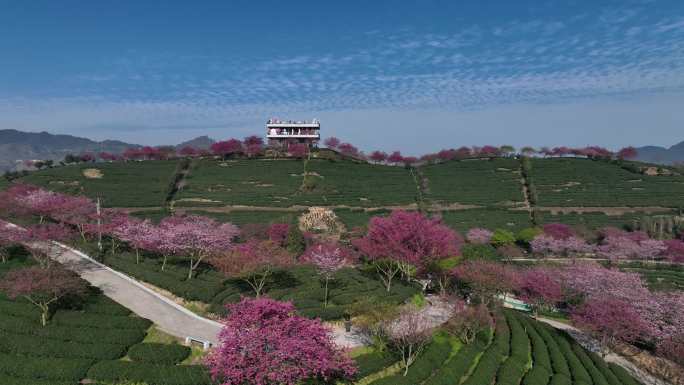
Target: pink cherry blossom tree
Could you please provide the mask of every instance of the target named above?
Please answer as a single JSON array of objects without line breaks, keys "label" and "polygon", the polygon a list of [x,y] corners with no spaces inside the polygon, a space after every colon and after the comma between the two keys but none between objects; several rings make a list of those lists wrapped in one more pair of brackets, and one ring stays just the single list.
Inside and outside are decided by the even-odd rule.
[{"label": "pink cherry blossom tree", "polygon": [[543,225],[543,233],[546,235],[558,240],[567,239],[576,235],[575,234],[571,227],[565,224],[559,223],[551,223]]},{"label": "pink cherry blossom tree", "polygon": [[391,346],[400,354],[404,377],[408,374],[409,369],[432,339],[432,325],[426,314],[416,307],[412,305],[406,305],[400,311],[398,317],[384,323],[383,328],[384,333],[387,337]]},{"label": "pink cherry blossom tree", "polygon": [[283,247],[287,244],[287,239],[290,229],[290,225],[286,223],[274,223],[269,226],[268,231],[268,239],[275,243],[279,246]]},{"label": "pink cherry blossom tree", "polygon": [[466,235],[466,239],[471,243],[478,244],[488,244],[493,236],[493,232],[489,230],[482,228],[473,228],[468,231]]},{"label": "pink cherry blossom tree", "polygon": [[326,138],[324,142],[325,146],[331,149],[335,149],[339,146],[341,142],[338,138],[334,137],[328,137],[330,138]]},{"label": "pink cherry blossom tree", "polygon": [[394,151],[388,156],[387,161],[390,163],[397,164],[402,163],[404,158],[402,155],[399,151]]},{"label": "pink cherry blossom tree", "polygon": [[337,380],[351,379],[356,372],[353,361],[334,345],[330,331],[318,320],[311,320],[296,314],[294,306],[288,302],[280,302],[267,298],[255,299],[243,298],[241,302],[227,306],[229,316],[223,320],[224,326],[219,336],[220,344],[208,357],[206,362],[213,380],[223,385],[240,385],[249,384],[272,385],[297,385],[309,380],[321,380],[327,383]]},{"label": "pink cherry blossom tree", "polygon": [[545,256],[554,256],[575,257],[594,252],[595,247],[581,238],[573,236],[566,238],[557,238],[544,234],[539,234],[530,242],[530,246],[534,254]]},{"label": "pink cherry blossom tree", "polygon": [[511,267],[500,263],[481,260],[471,260],[463,263],[452,270],[453,277],[460,283],[466,285],[465,289],[467,294],[476,298],[482,303],[488,306],[494,303],[499,296],[515,291],[519,286],[519,278],[517,272]]},{"label": "pink cherry blossom tree", "polygon": [[463,241],[461,237],[438,219],[430,219],[417,212],[395,210],[387,217],[375,217],[371,218],[366,236],[352,242],[358,249],[373,262],[388,292],[391,290],[391,284],[393,279],[399,272],[403,272],[406,277],[410,277],[412,270],[425,271],[434,261],[458,255]]},{"label": "pink cherry blossom tree", "polygon": [[229,223],[220,223],[213,219],[195,215],[188,216],[173,216],[163,219],[159,224],[159,230],[164,232],[163,238],[169,243],[170,251],[177,255],[186,256],[189,262],[188,279],[192,279],[196,269],[206,258],[223,254],[232,248],[234,239],[239,233],[237,227]]},{"label": "pink cherry blossom tree", "polygon": [[663,254],[667,258],[672,262],[676,262],[680,263],[684,262],[684,241],[676,239],[668,240],[664,241],[666,248]]},{"label": "pink cherry blossom tree", "polygon": [[[133,217],[127,217],[111,230],[112,238],[117,238],[126,243],[135,251],[136,257],[136,265],[140,260],[140,250],[146,250],[156,252],[160,250],[161,242],[159,237],[163,234],[148,220],[143,220]],[[163,254],[164,258],[162,269],[165,267],[167,254]],[[113,245],[112,249],[116,249]]]},{"label": "pink cherry blossom tree", "polygon": [[351,251],[337,244],[329,243],[324,243],[310,246],[300,258],[301,261],[313,264],[324,279],[325,292],[324,299],[324,307],[327,307],[329,288],[329,282],[337,271],[345,267],[352,265],[354,261]]},{"label": "pink cherry blossom tree", "polygon": [[42,224],[31,225],[24,228],[10,228],[10,235],[12,242],[24,245],[31,255],[41,268],[48,269],[51,265],[52,259],[57,258],[67,250],[63,248],[55,246],[52,242],[66,242],[74,238],[74,234],[72,230],[61,224],[48,223]]},{"label": "pink cherry blossom tree", "polygon": [[0,282],[0,291],[4,292],[9,298],[14,299],[18,297],[23,297],[40,309],[41,315],[40,319],[42,326],[46,326],[50,315],[51,307],[62,298],[69,295],[85,294],[86,284],[73,273],[62,268],[43,269],[43,268],[36,266],[13,270],[7,273]]},{"label": "pink cherry blossom tree", "polygon": [[455,305],[455,311],[453,315],[444,326],[447,331],[456,336],[465,344],[469,344],[473,342],[480,331],[491,328],[493,323],[488,308],[482,304],[476,305],[467,305],[462,301],[458,301]]},{"label": "pink cherry blossom tree", "polygon": [[552,269],[544,267],[534,267],[523,270],[519,276],[519,286],[517,290],[519,298],[532,306],[536,313],[541,308],[553,306],[564,298],[561,283],[559,278],[557,272]]},{"label": "pink cherry blossom tree", "polygon": [[370,156],[369,159],[377,163],[381,163],[387,160],[388,155],[384,152],[380,151],[373,151]]},{"label": "pink cherry blossom tree", "polygon": [[253,290],[256,297],[259,298],[263,292],[268,279],[275,270],[290,266],[295,263],[294,257],[284,249],[273,242],[269,241],[260,241],[255,239],[251,239],[244,243],[235,245],[229,252],[214,257],[210,259],[210,263],[221,272],[227,276],[241,279],[249,285]]},{"label": "pink cherry blossom tree", "polygon": [[617,158],[623,160],[636,158],[638,154],[638,153],[635,147],[630,146],[621,149],[616,153]]},{"label": "pink cherry blossom tree", "polygon": [[16,230],[12,228],[8,225],[1,221],[0,222],[0,260],[3,264],[9,259],[10,255],[9,255],[11,247],[19,244],[16,239],[15,232]]},{"label": "pink cherry blossom tree", "polygon": [[215,155],[219,155],[225,158],[231,155],[243,152],[243,144],[238,140],[233,138],[225,141],[220,141],[212,144],[210,148]]},{"label": "pink cherry blossom tree", "polygon": [[287,150],[289,155],[294,158],[301,159],[306,157],[309,153],[309,148],[306,144],[302,143],[292,143],[288,145],[288,149]]}]

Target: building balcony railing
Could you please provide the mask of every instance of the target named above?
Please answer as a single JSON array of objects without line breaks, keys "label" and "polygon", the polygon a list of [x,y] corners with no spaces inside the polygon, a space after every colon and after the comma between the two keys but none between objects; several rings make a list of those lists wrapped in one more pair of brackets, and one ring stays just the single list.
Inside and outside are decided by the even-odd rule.
[{"label": "building balcony railing", "polygon": [[319,139],[321,135],[317,134],[284,134],[280,133],[282,134],[268,134],[267,137],[270,138],[310,138]]}]

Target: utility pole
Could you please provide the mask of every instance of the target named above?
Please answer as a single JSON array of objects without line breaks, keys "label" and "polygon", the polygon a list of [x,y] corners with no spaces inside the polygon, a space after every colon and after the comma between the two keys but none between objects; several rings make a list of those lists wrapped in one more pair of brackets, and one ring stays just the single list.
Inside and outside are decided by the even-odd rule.
[{"label": "utility pole", "polygon": [[102,244],[102,240],[101,221],[101,204],[100,197],[98,194],[96,201],[97,226],[98,232],[98,243],[97,241],[98,249],[101,253],[103,248]]}]

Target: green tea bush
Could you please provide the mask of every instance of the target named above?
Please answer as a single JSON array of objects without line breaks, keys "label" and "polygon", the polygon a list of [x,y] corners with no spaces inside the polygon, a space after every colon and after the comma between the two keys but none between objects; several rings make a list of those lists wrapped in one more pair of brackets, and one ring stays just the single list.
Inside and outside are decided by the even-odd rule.
[{"label": "green tea bush", "polygon": [[111,359],[115,359],[123,356],[126,349],[126,345],[113,344],[95,343],[91,344],[47,339],[40,337],[6,333],[0,330],[0,352],[18,355],[28,355],[38,357],[77,358],[100,360]]},{"label": "green tea bush", "polygon": [[461,250],[462,254],[464,260],[475,260],[479,259],[488,260],[500,260],[501,257],[494,246],[487,244],[464,244]]},{"label": "green tea bush", "polygon": [[466,380],[463,384],[466,385],[473,385],[490,384],[494,381],[502,359],[499,351],[492,346],[482,355],[475,369]]},{"label": "green tea bush", "polygon": [[60,380],[77,382],[84,378],[93,361],[86,359],[70,359],[50,357],[51,358],[40,358],[17,355],[11,355],[0,353],[0,373],[10,376],[31,379]]},{"label": "green tea bush", "polygon": [[52,317],[51,321],[57,325],[71,326],[75,326],[87,328],[114,329],[125,329],[144,330],[150,327],[153,323],[149,320],[137,317],[123,316],[91,314],[80,311],[59,311]]},{"label": "green tea bush", "polygon": [[393,364],[398,361],[397,357],[388,352],[372,352],[370,353],[364,354],[354,358],[358,371],[356,377],[360,379],[377,372]]},{"label": "green tea bush", "polygon": [[614,363],[609,363],[608,365],[610,369],[623,385],[642,385],[638,381],[633,378],[627,371],[627,370],[620,366]]},{"label": "green tea bush", "polygon": [[0,384],[5,385],[73,385],[76,383],[73,381],[64,381],[48,380],[44,380],[32,378],[21,378],[9,376],[4,374],[0,373]]},{"label": "green tea bush", "polygon": [[524,375],[527,370],[527,362],[520,361],[512,356],[511,356],[500,366],[496,376],[496,385],[519,385],[520,382]]},{"label": "green tea bush", "polygon": [[433,341],[410,367],[407,375],[403,377],[403,373],[383,378],[373,382],[372,385],[412,385],[421,383],[431,376],[433,372],[442,366],[444,362],[448,359],[451,352],[451,345],[446,337],[442,335],[437,335]]},{"label": "green tea bush", "polygon": [[593,352],[587,352],[587,354],[594,364],[596,368],[600,371],[603,376],[608,382],[611,385],[621,385],[621,382],[611,370],[607,363],[597,354]]},{"label": "green tea bush", "polygon": [[549,383],[549,379],[551,375],[549,371],[546,367],[534,365],[525,375],[522,382],[522,385],[545,385]]},{"label": "green tea bush", "polygon": [[172,365],[180,363],[190,355],[191,351],[189,347],[176,344],[143,343],[132,346],[128,351],[128,356],[132,361],[149,363],[154,364],[161,364]]},{"label": "green tea bush", "polygon": [[573,385],[573,383],[570,378],[564,374],[559,373],[555,373],[552,377],[549,383],[549,385]]},{"label": "green tea bush", "polygon": [[572,379],[574,383],[581,382],[591,384],[592,382],[589,374],[572,350],[569,338],[565,333],[558,332],[553,334],[553,335],[557,342],[559,347],[567,362],[570,369]]},{"label": "green tea bush", "polygon": [[460,350],[445,363],[424,385],[450,385],[454,383],[460,383],[460,380],[467,375],[469,370],[473,365],[478,357],[482,354],[487,346],[485,342],[477,340],[469,345],[462,346]]},{"label": "green tea bush", "polygon": [[135,362],[117,361],[103,361],[94,365],[88,370],[87,377],[98,381],[109,382],[135,381],[144,382],[150,385],[211,385],[211,380],[205,368],[201,366],[169,366]]},{"label": "green tea bush", "polygon": [[593,385],[610,385],[599,369],[595,367],[592,360],[581,346],[574,341],[572,344],[572,349],[575,354],[589,374],[591,378]]},{"label": "green tea bush", "polygon": [[563,354],[556,341],[551,335],[552,330],[547,329],[547,327],[537,322],[531,323],[535,329],[543,339],[548,349],[554,376],[555,378],[555,374],[561,374],[569,378],[571,376],[569,367],[564,355]]},{"label": "green tea bush", "polygon": [[497,229],[492,236],[490,241],[493,246],[498,247],[515,244],[516,239],[514,233],[508,230],[502,229]]}]

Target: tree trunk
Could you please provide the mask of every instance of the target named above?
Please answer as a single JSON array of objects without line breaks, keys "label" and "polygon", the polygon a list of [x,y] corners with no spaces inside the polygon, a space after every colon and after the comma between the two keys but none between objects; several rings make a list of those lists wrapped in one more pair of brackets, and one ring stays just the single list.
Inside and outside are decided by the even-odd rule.
[{"label": "tree trunk", "polygon": [[326,274],[325,281],[325,291],[324,304],[324,308],[327,308],[328,298],[328,286],[329,278]]},{"label": "tree trunk", "polygon": [[49,312],[49,306],[47,305],[40,305],[41,311],[41,324],[44,328],[47,324]]}]

